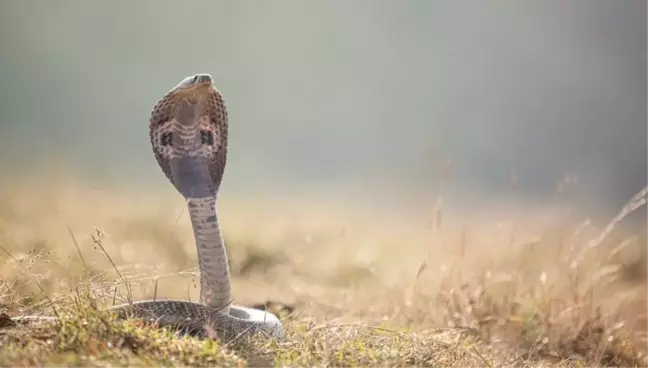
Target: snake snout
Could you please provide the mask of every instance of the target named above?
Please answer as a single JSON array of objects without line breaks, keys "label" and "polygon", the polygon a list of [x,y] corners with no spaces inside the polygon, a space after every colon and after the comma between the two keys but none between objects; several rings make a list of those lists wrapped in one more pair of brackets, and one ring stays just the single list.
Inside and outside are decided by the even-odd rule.
[{"label": "snake snout", "polygon": [[193,81],[196,85],[203,84],[212,84],[213,81],[211,75],[209,74],[198,74],[194,76]]}]

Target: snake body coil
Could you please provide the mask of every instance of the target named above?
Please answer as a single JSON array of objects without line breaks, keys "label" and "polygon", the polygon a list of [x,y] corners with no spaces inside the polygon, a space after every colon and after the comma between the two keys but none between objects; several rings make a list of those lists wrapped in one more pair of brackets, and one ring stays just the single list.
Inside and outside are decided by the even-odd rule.
[{"label": "snake body coil", "polygon": [[200,303],[177,300],[150,300],[115,306],[109,309],[125,318],[130,316],[154,321],[162,325],[171,325],[199,336],[208,336],[214,331],[219,338],[246,336],[261,332],[273,338],[282,339],[285,333],[282,324],[276,316],[268,312],[246,307],[231,305],[231,287],[228,261],[216,211],[216,200],[226,164],[228,132],[228,120],[226,107],[221,94],[214,86],[211,76],[207,74],[199,74],[186,78],[163,96],[154,107],[150,117],[149,134],[155,158],[165,175],[186,200],[196,244],[200,271]]}]

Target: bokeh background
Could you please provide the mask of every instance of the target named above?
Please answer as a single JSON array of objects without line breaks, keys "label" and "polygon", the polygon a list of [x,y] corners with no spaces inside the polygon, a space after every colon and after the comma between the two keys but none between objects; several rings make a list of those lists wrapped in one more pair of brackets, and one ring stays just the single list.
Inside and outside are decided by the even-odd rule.
[{"label": "bokeh background", "polygon": [[[547,349],[563,363],[576,354],[588,358],[578,366],[646,366],[645,362],[602,358],[602,348],[613,351],[606,356],[647,357],[646,189],[607,229],[606,224],[647,182],[647,4],[645,0],[546,0],[440,1],[332,0],[322,1],[0,0],[0,251],[0,309],[11,316],[46,311],[48,306],[65,304],[84,279],[104,301],[161,298],[198,299],[196,245],[183,201],[155,163],[148,137],[148,115],[159,98],[185,76],[209,72],[224,95],[231,120],[228,163],[219,198],[219,213],[230,261],[234,303],[248,305],[270,302],[293,305],[296,312],[284,321],[300,347],[304,340],[300,322],[342,321],[420,330],[444,328],[478,332],[483,341],[504,341],[510,367],[520,365],[517,359]],[[341,335],[333,332],[322,346],[338,346]],[[402,348],[393,349],[381,342],[380,349],[404,357]],[[45,355],[23,350],[29,360]],[[337,365],[330,362],[279,365]],[[641,347],[641,353],[625,353],[632,346]],[[527,366],[557,365],[544,362]]]},{"label": "bokeh background", "polygon": [[[341,1],[160,1],[156,0],[95,2],[63,0],[3,0],[0,4],[0,162],[3,180],[22,170],[55,161],[101,182],[112,180],[168,189],[169,185],[152,158],[147,135],[148,114],[159,97],[187,74],[211,72],[229,107],[231,129],[230,152],[222,196],[255,192],[272,197],[307,192],[322,198],[355,198],[356,193],[373,193],[386,208],[424,203],[431,205],[430,198],[443,194],[448,205],[469,210],[500,202],[502,197],[541,204],[556,198],[556,185],[569,174],[579,179],[569,198],[587,212],[606,219],[647,182],[646,82],[646,2],[593,0],[561,1]],[[444,174],[444,165],[450,164],[451,175]],[[510,175],[518,180],[512,192]]]}]

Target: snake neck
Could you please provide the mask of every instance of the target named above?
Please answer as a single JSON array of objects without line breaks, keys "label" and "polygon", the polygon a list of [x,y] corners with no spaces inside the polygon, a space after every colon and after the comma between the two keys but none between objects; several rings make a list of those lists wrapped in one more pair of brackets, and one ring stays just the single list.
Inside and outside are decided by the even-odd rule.
[{"label": "snake neck", "polygon": [[229,264],[216,212],[216,196],[203,198],[190,198],[187,204],[196,244],[200,273],[201,292],[200,297],[201,303],[219,310],[222,314],[228,314],[231,301],[231,289]]}]

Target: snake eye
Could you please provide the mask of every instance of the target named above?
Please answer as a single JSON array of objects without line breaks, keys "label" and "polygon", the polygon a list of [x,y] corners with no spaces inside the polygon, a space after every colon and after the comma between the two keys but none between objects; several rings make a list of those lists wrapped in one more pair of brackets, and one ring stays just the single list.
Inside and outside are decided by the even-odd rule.
[{"label": "snake eye", "polygon": [[214,144],[214,136],[212,131],[208,130],[201,130],[200,135],[202,144],[206,144],[210,146],[213,146]]},{"label": "snake eye", "polygon": [[164,146],[168,146],[172,145],[172,133],[170,132],[166,132],[161,135],[161,145]]}]

